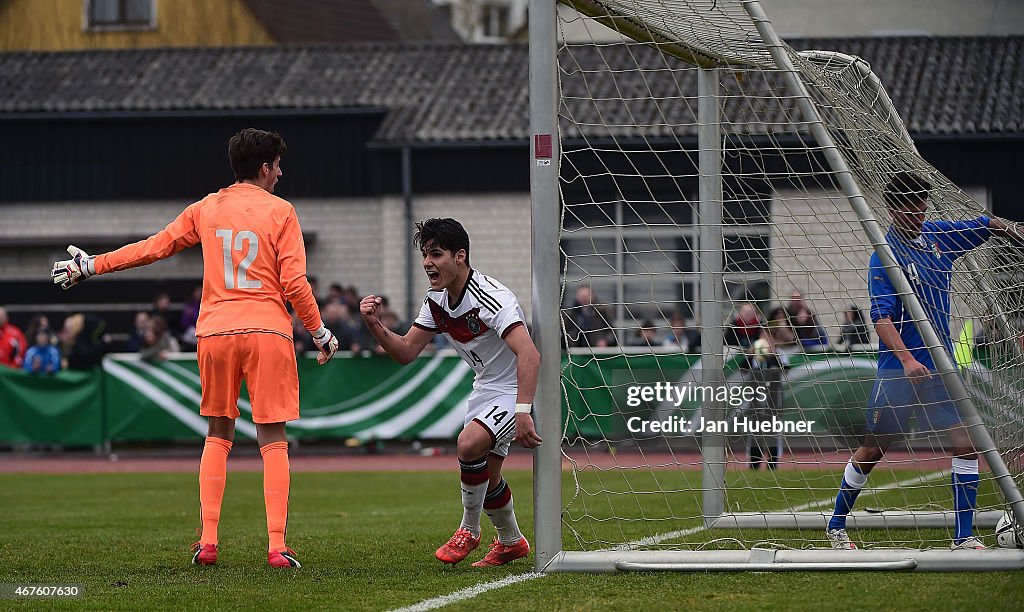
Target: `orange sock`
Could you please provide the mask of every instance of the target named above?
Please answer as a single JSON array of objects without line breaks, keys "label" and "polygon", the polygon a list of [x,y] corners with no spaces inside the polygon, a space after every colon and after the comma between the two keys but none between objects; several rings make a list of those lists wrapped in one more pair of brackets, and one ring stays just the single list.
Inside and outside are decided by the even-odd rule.
[{"label": "orange sock", "polygon": [[273,442],[260,448],[264,464],[264,491],[270,551],[286,551],[285,536],[287,521],[290,480],[290,469],[287,442]]},{"label": "orange sock", "polygon": [[218,544],[218,527],[226,482],[227,460],[233,442],[215,437],[207,437],[201,459],[199,473],[199,488],[201,508],[202,535],[199,541],[203,544]]}]

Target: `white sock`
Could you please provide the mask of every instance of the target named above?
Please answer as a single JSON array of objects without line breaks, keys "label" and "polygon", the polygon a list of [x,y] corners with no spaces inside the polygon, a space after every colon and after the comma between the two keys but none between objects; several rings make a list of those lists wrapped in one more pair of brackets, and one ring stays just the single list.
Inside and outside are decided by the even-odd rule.
[{"label": "white sock", "polygon": [[474,538],[479,538],[481,533],[480,522],[480,516],[483,508],[489,481],[489,473],[486,458],[475,461],[464,462],[460,460],[461,476],[461,493],[464,510],[462,522],[460,527],[468,530],[472,533]]},{"label": "white sock", "polygon": [[[512,546],[519,542],[523,536],[519,528],[514,512],[511,490],[503,478],[495,488],[487,493],[484,509],[498,532],[498,539],[503,545]],[[497,507],[490,507],[497,504],[502,504]]]},{"label": "white sock", "polygon": [[857,489],[862,489],[868,480],[868,475],[860,472],[854,465],[852,459],[851,459],[845,468],[844,475],[845,482],[852,488]]}]

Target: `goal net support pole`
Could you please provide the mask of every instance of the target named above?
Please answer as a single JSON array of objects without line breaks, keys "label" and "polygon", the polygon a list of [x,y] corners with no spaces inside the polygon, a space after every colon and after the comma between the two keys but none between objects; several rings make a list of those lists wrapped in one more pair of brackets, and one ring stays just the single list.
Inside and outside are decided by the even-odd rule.
[{"label": "goal net support pole", "polygon": [[[698,138],[700,145],[698,157],[699,173],[699,202],[698,206],[700,281],[700,312],[702,321],[719,321],[723,319],[723,276],[724,268],[722,213],[723,190],[722,185],[722,145],[718,69],[703,68],[698,71]],[[725,433],[705,433],[701,440],[703,461],[702,472],[702,512],[706,523],[721,515],[725,508],[724,493],[726,468]],[[724,329],[719,325],[703,325],[701,333],[701,381],[705,388],[719,388],[725,383],[724,366]],[[718,421],[726,418],[726,408],[724,402],[710,398],[703,403],[702,412],[705,418]]]}]

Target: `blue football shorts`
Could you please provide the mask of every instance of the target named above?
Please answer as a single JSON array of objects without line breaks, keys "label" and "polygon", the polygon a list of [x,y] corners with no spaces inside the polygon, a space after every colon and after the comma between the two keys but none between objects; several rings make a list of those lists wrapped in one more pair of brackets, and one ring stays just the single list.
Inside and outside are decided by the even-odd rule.
[{"label": "blue football shorts", "polygon": [[910,418],[916,415],[917,431],[939,431],[948,429],[960,424],[963,420],[938,373],[933,371],[932,377],[917,384],[912,384],[900,371],[898,376],[880,373],[876,379],[871,394],[868,407],[866,429],[869,433],[880,434],[891,434],[906,433],[910,431]]}]

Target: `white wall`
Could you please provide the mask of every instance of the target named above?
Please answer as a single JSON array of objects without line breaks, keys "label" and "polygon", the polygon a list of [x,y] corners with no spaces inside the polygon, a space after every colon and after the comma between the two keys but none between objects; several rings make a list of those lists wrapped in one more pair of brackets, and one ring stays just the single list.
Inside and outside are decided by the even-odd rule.
[{"label": "white wall", "polygon": [[[361,293],[386,294],[392,301],[392,307],[402,314],[405,307],[405,259],[411,247],[411,236],[405,234],[404,202],[399,197],[349,199],[297,199],[293,201],[304,232],[316,234],[316,241],[307,246],[307,272],[317,277],[323,293],[332,282],[356,286]],[[0,229],[0,269],[5,280],[46,280],[54,260],[67,258],[62,246],[16,248],[4,246],[5,239],[29,236],[72,240],[76,237],[122,235],[146,236],[158,231],[177,216],[188,203],[177,201],[115,202],[74,203],[64,202],[5,204]],[[458,218],[466,227],[471,239],[471,260],[474,267],[506,284],[519,298],[528,314],[530,307],[530,206],[528,193],[517,194],[433,196],[414,199],[414,220],[443,216]],[[201,251],[195,247],[151,266],[119,272],[117,279],[198,278],[203,274]],[[413,270],[413,305],[419,304],[427,285],[416,253]],[[185,296],[171,296],[176,302]]]}]

